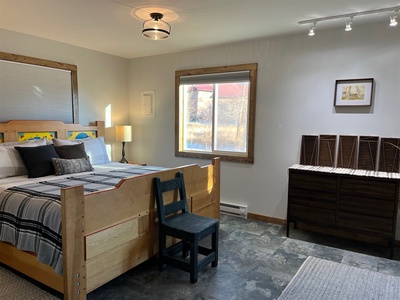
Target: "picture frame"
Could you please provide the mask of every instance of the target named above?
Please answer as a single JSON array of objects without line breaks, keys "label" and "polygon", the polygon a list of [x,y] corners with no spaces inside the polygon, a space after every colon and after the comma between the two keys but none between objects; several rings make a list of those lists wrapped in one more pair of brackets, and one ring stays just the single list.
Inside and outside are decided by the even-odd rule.
[{"label": "picture frame", "polygon": [[372,102],[374,83],[374,78],[362,78],[360,79],[350,79],[336,80],[334,102],[334,106],[371,106]]}]

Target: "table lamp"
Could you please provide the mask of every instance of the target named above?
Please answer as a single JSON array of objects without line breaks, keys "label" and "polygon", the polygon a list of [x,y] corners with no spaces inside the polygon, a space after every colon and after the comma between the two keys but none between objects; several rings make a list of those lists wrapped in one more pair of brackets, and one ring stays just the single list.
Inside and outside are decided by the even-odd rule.
[{"label": "table lamp", "polygon": [[130,142],[132,141],[131,132],[132,127],[129,125],[124,125],[122,126],[116,126],[116,141],[121,142],[122,142],[122,159],[118,162],[123,163],[128,163],[128,162],[125,158],[125,142]]}]

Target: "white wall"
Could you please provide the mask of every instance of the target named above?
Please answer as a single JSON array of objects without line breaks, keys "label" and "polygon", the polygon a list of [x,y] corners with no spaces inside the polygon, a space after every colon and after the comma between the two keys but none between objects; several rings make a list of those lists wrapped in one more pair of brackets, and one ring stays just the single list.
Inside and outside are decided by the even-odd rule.
[{"label": "white wall", "polygon": [[[319,31],[312,39],[306,34],[267,39],[193,51],[141,58],[131,60],[129,70],[130,119],[134,127],[134,141],[129,155],[136,160],[156,165],[173,166],[191,163],[207,164],[205,160],[174,157],[174,92],[174,74],[176,70],[247,63],[258,63],[257,104],[255,142],[255,165],[222,162],[221,201],[248,204],[249,212],[282,219],[286,219],[287,187],[287,168],[298,161],[302,134],[339,134],[376,135],[388,137],[400,137],[400,28],[391,28],[385,23],[354,28],[350,33],[340,30]],[[377,83],[373,105],[369,108],[333,108],[335,80],[340,79],[373,77]],[[156,119],[140,118],[140,92],[144,90],[154,90],[156,95]],[[162,42],[156,42],[155,47],[162,47]]]},{"label": "white wall", "polygon": [[[174,78],[175,70],[256,62],[258,66],[257,105],[255,147],[255,165],[222,162],[221,195],[223,201],[248,204],[250,212],[282,219],[286,219],[287,185],[287,167],[298,162],[301,135],[322,133],[391,136],[400,137],[400,28],[389,28],[386,23],[356,27],[351,33],[340,30],[319,31],[312,39],[306,34],[267,39],[193,51],[129,60],[49,40],[0,29],[0,51],[8,52],[78,65],[78,79],[80,122],[86,124],[95,120],[104,120],[104,107],[112,103],[113,126],[130,122],[133,126],[133,143],[127,143],[127,159],[156,165],[175,166],[191,163],[206,164],[210,161],[174,157],[174,115],[175,103]],[[377,81],[373,107],[365,109],[359,108],[335,109],[333,105],[335,79],[359,78],[372,77]],[[156,119],[145,119],[140,117],[140,91],[154,90],[156,95]],[[114,160],[120,160],[120,144],[114,143]],[[155,43],[155,47],[162,47],[162,41]],[[113,131],[106,135],[112,141]],[[400,229],[396,237],[400,239]]]},{"label": "white wall", "polygon": [[[86,125],[97,120],[105,120],[105,107],[110,104],[112,108],[112,119],[113,125],[122,125],[128,123],[129,117],[127,108],[128,104],[128,60],[118,57],[50,40],[0,29],[0,51],[55,61],[77,65],[78,73],[79,122]],[[113,159],[118,161],[121,157],[121,143],[114,143],[114,132],[110,129],[106,134],[107,141],[113,145]],[[6,99],[0,99],[2,101],[6,101]]]}]

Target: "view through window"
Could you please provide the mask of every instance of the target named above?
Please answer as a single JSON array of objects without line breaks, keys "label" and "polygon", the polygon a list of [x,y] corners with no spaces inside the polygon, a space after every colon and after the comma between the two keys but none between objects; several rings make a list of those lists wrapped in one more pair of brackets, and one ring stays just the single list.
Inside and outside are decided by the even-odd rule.
[{"label": "view through window", "polygon": [[208,158],[218,156],[225,160],[254,163],[254,136],[255,88],[257,64],[252,64],[180,71],[176,72],[177,97],[176,156]]}]

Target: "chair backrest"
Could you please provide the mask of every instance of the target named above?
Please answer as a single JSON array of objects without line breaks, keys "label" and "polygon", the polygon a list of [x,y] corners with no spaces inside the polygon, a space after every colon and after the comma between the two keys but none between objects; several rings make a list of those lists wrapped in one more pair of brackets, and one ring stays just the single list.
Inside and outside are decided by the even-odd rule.
[{"label": "chair backrest", "polygon": [[[183,173],[178,171],[176,178],[168,180],[161,181],[159,177],[154,178],[154,185],[157,208],[157,211],[159,222],[164,223],[167,216],[173,213],[181,211],[181,213],[185,213],[189,212],[188,209]],[[164,202],[163,194],[175,190],[179,191],[179,199],[169,204],[165,205]]]}]

